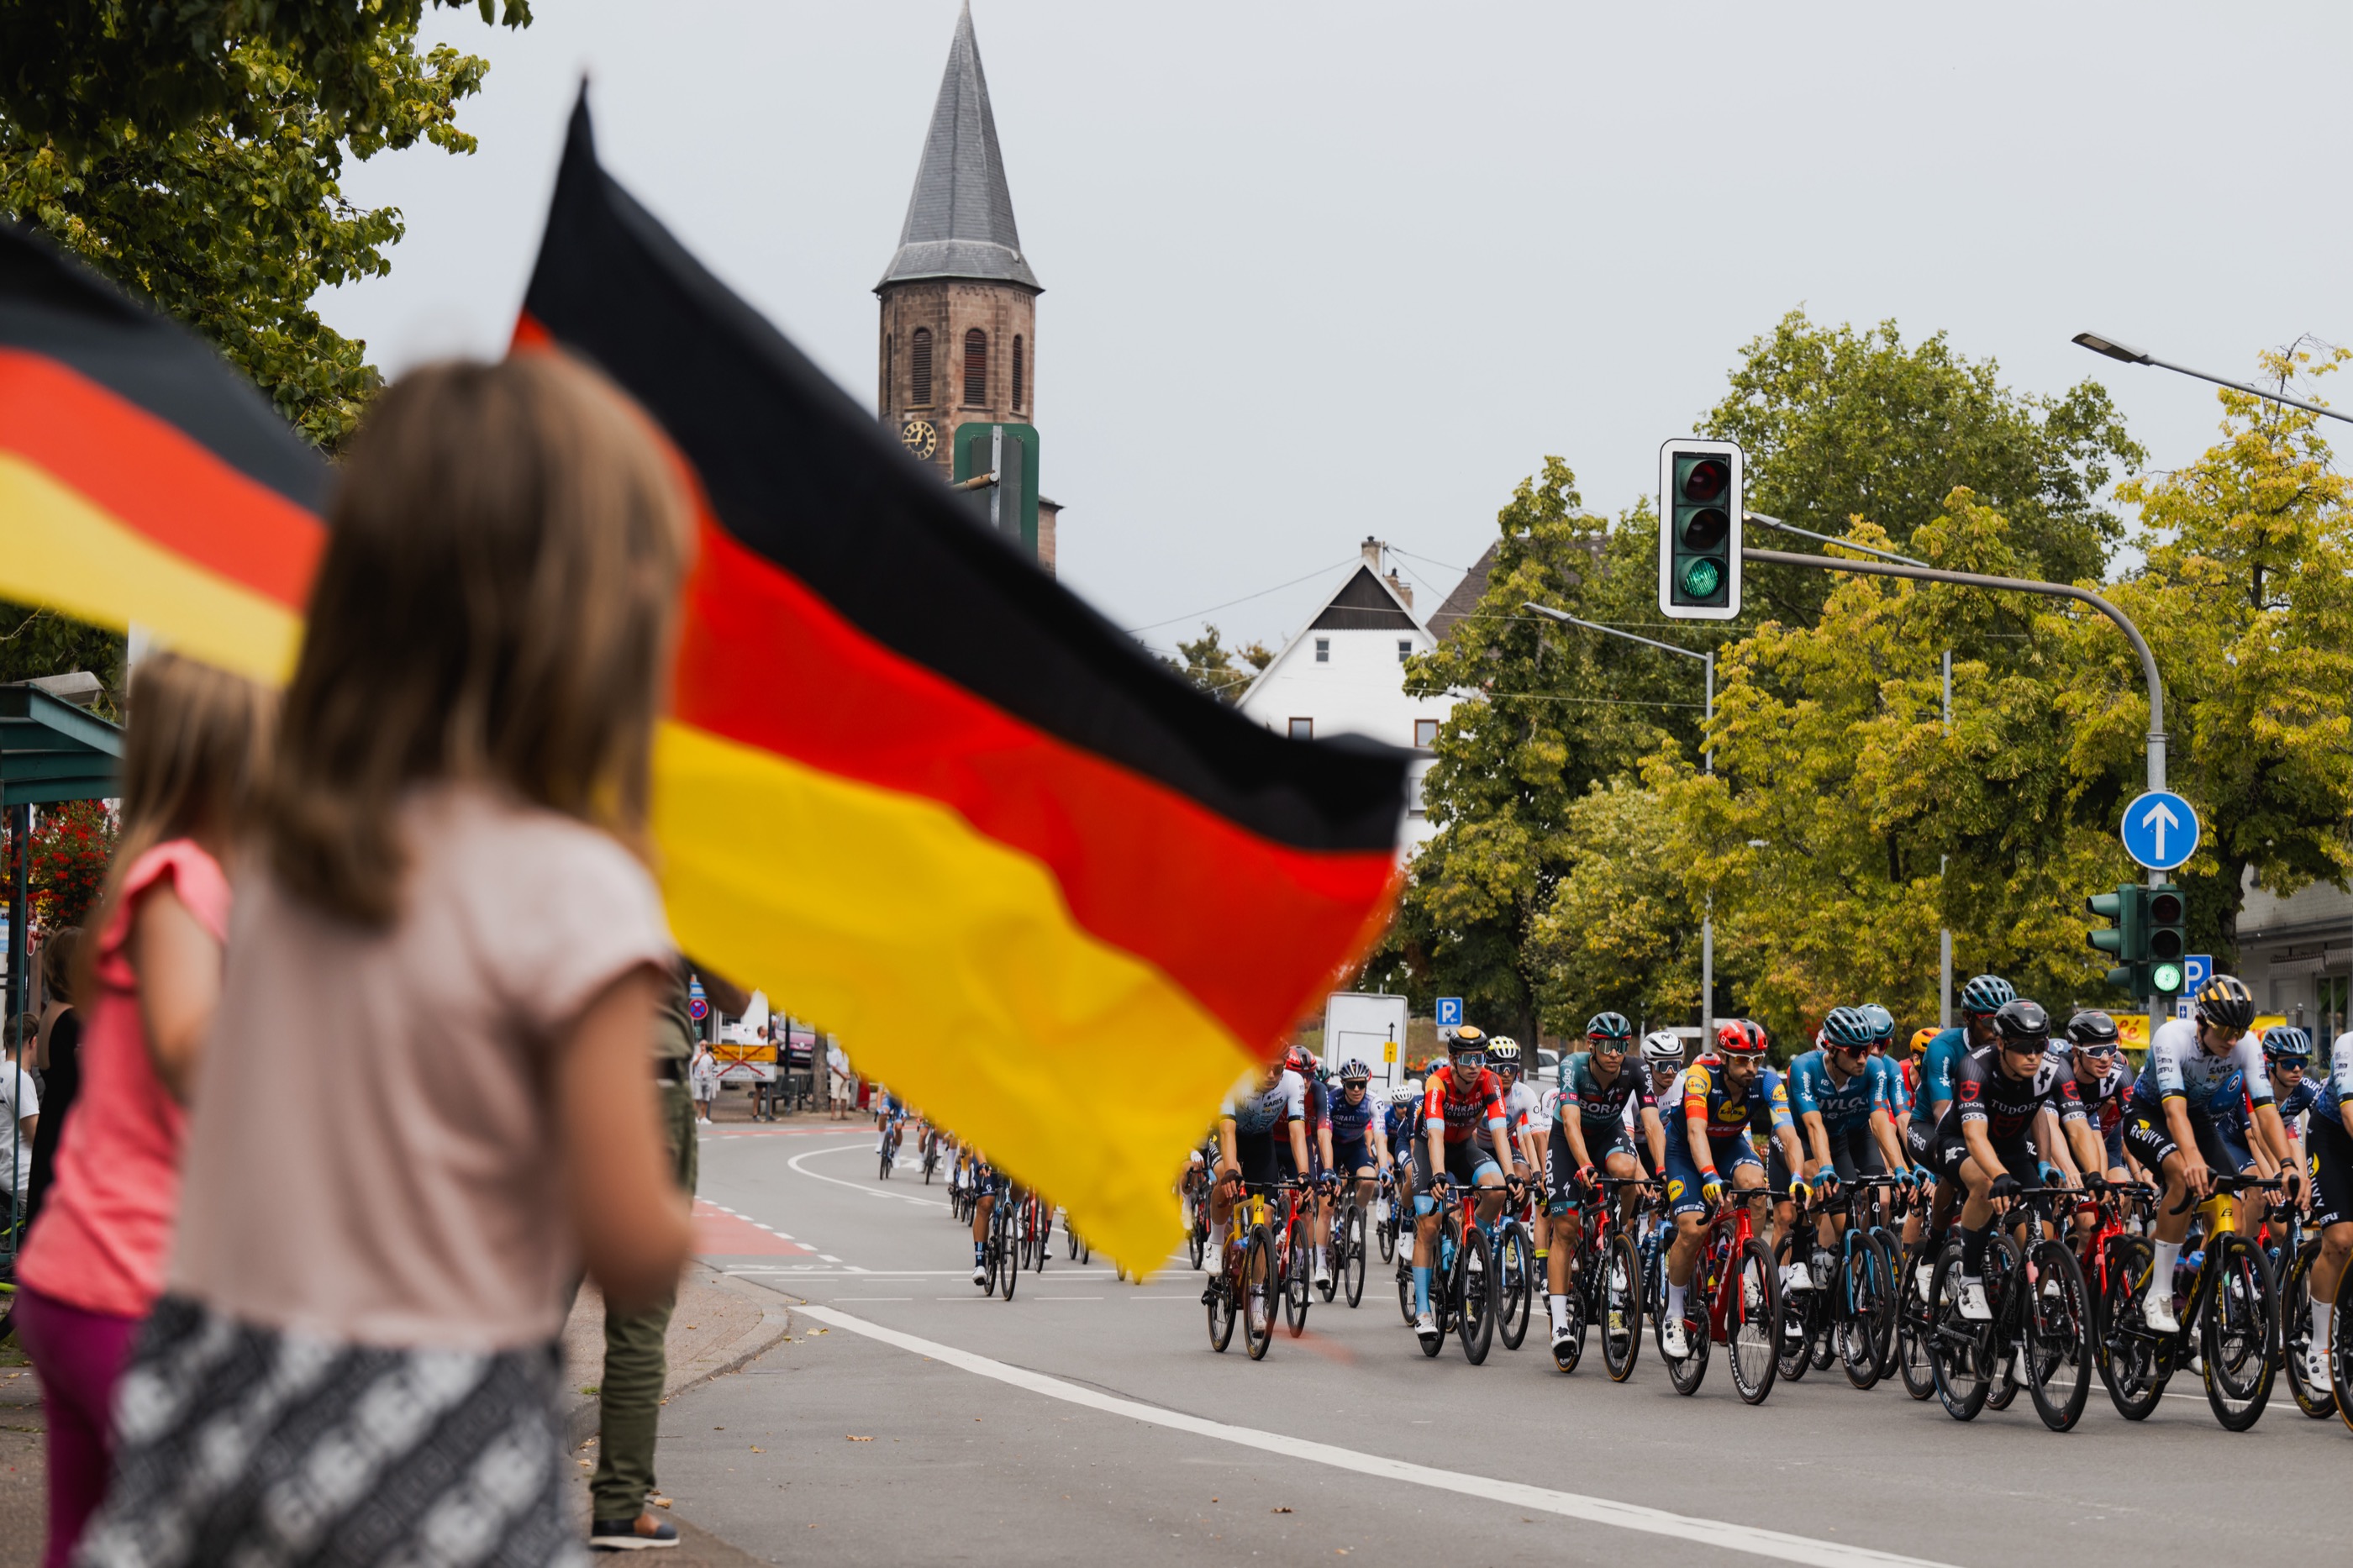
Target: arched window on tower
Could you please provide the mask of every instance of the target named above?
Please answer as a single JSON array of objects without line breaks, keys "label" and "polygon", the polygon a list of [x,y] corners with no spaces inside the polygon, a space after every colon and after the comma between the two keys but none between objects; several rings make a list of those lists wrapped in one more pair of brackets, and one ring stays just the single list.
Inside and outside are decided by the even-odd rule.
[{"label": "arched window on tower", "polygon": [[967,331],[964,339],[964,403],[967,405],[982,405],[987,402],[987,341],[986,333],[977,327]]},{"label": "arched window on tower", "polygon": [[1023,337],[1018,334],[1013,338],[1011,369],[1011,406],[1018,414],[1023,409],[1025,391],[1025,348]]},{"label": "arched window on tower", "polygon": [[913,335],[911,349],[912,389],[910,401],[913,406],[928,406],[932,402],[933,342],[929,328],[917,328]]}]

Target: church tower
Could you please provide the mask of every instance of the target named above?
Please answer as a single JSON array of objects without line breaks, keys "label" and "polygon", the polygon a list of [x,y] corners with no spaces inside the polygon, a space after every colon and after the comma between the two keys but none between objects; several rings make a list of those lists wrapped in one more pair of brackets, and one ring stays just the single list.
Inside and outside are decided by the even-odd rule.
[{"label": "church tower", "polygon": [[[1036,299],[1043,291],[1021,248],[967,0],[956,26],[897,249],[875,289],[881,301],[878,412],[911,451],[933,463],[944,481],[951,474],[954,432],[967,422],[1034,424],[1037,373]],[[1054,565],[1054,504],[1039,499],[1038,555],[1050,573]]]}]

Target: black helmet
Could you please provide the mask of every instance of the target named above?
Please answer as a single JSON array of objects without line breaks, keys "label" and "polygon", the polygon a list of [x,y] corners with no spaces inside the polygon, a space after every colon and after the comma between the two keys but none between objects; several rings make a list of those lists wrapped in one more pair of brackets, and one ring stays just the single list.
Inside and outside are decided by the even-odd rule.
[{"label": "black helmet", "polygon": [[2084,1010],[2073,1014],[2066,1026],[2066,1035],[2072,1045],[2098,1047],[2116,1045],[2119,1037],[2115,1020],[2106,1011]]},{"label": "black helmet", "polygon": [[2241,1032],[2250,1028],[2254,1016],[2255,1004],[2252,993],[2242,981],[2232,975],[2215,974],[2195,994],[2195,1011],[2200,1021]]},{"label": "black helmet", "polygon": [[1996,1028],[2005,1046],[2047,1046],[2051,1031],[2049,1016],[2041,1005],[2029,999],[2014,998],[2001,1005],[1993,1016]]},{"label": "black helmet", "polygon": [[1450,1053],[1458,1054],[1467,1052],[1484,1055],[1489,1047],[1489,1038],[1485,1032],[1474,1025],[1466,1023],[1455,1027],[1446,1043]]}]

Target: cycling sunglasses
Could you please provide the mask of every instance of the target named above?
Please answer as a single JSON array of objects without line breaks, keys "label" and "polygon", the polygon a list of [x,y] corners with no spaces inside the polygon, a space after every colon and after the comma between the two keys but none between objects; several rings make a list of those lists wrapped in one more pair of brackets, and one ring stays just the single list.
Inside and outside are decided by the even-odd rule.
[{"label": "cycling sunglasses", "polygon": [[2120,1054],[2120,1047],[2116,1043],[2091,1043],[2079,1045],[2074,1047],[2075,1053],[2096,1059],[2112,1059]]}]

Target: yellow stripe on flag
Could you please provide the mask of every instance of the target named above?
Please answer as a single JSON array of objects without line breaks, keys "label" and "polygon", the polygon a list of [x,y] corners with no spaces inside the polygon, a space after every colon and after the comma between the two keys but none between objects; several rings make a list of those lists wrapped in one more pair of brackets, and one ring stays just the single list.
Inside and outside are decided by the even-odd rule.
[{"label": "yellow stripe on flag", "polygon": [[137,622],[177,651],[278,685],[291,672],[302,626],[296,612],[209,572],[142,535],[16,452],[0,451],[0,586],[9,597],[46,605],[90,623],[120,628]]},{"label": "yellow stripe on flag", "polygon": [[814,1018],[855,1045],[859,1071],[909,1090],[923,1110],[1069,1212],[1092,1243],[1133,1268],[1159,1268],[1182,1229],[1173,1183],[1204,1127],[1201,1112],[1256,1067],[1250,1053],[1158,969],[1077,926],[1051,874],[1038,861],[983,835],[943,804],[862,784],[672,721],[658,738],[653,824],[667,900],[682,949],[742,984],[762,987],[780,1010]]}]

